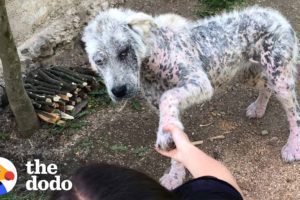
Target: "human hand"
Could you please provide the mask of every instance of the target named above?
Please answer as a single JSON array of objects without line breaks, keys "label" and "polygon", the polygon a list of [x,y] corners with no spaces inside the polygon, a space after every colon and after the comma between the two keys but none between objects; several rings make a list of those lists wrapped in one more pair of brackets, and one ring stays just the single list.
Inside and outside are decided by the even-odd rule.
[{"label": "human hand", "polygon": [[[178,120],[173,120],[170,122],[164,123],[162,122],[160,123],[157,134],[156,147],[157,148],[163,151],[170,151],[176,148],[176,146],[172,136],[170,133],[170,131],[166,131],[164,128],[169,124],[171,124],[177,128],[182,130],[184,129],[182,123]],[[162,119],[161,121],[163,121]]]},{"label": "human hand", "polygon": [[183,162],[184,158],[187,156],[188,150],[191,146],[192,148],[193,146],[188,137],[183,131],[172,124],[169,124],[165,126],[164,125],[163,130],[164,132],[170,134],[177,148],[169,151],[156,148],[156,151],[162,155],[168,157],[175,159],[176,161]]}]

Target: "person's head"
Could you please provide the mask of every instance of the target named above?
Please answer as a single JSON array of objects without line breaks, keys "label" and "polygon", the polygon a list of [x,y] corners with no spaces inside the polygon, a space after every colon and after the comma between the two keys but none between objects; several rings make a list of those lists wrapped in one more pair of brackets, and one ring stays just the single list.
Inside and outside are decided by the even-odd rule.
[{"label": "person's head", "polygon": [[95,164],[83,167],[77,170],[71,178],[73,185],[72,189],[69,191],[61,191],[53,194],[50,200],[170,200],[176,199],[171,192],[167,190],[154,180],[143,173],[130,169],[118,166],[105,164]]}]

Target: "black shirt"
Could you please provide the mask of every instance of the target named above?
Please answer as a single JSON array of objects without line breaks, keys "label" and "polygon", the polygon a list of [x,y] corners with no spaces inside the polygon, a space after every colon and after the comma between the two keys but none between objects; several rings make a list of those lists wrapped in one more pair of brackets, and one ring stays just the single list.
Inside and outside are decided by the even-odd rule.
[{"label": "black shirt", "polygon": [[203,176],[205,177],[200,177],[187,182],[184,184],[173,190],[173,192],[179,199],[186,200],[243,200],[243,199],[240,193],[232,186],[228,183],[214,177],[208,176]]}]

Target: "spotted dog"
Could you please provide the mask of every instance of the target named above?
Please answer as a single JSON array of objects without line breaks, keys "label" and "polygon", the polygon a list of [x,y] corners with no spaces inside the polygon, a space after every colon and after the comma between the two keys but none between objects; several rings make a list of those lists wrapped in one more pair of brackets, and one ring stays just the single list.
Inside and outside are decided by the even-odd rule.
[{"label": "spotted dog", "polygon": [[[281,103],[287,115],[290,127],[290,135],[286,144],[282,149],[282,159],[289,162],[300,159],[300,111],[295,90],[296,63],[298,55],[298,46],[295,32],[287,20],[278,12],[271,9],[255,7],[245,9],[245,10],[222,14],[222,15],[196,21],[190,21],[177,15],[171,14],[153,17],[144,13],[123,9],[112,9],[100,13],[84,30],[83,40],[86,44],[86,49],[92,68],[98,72],[103,78],[110,96],[115,102],[138,95],[140,91],[153,108],[158,109],[160,118],[156,146],[166,150],[174,148],[174,144],[170,135],[162,131],[164,125],[171,123],[182,129],[184,128],[180,120],[180,113],[189,106],[209,100],[216,89],[227,83],[236,76],[256,87],[259,91],[259,96],[248,108],[246,114],[249,118],[261,118],[264,114],[272,92]],[[179,163],[172,161],[170,172],[161,179],[162,184],[169,188],[173,188],[182,183],[185,174],[184,167]]]}]

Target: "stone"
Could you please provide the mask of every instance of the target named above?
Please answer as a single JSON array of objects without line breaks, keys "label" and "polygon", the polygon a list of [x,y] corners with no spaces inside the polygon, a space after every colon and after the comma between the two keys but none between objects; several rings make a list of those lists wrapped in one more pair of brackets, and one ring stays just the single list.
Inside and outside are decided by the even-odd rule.
[{"label": "stone", "polygon": [[261,135],[268,135],[269,134],[267,130],[263,130],[261,133]]}]

